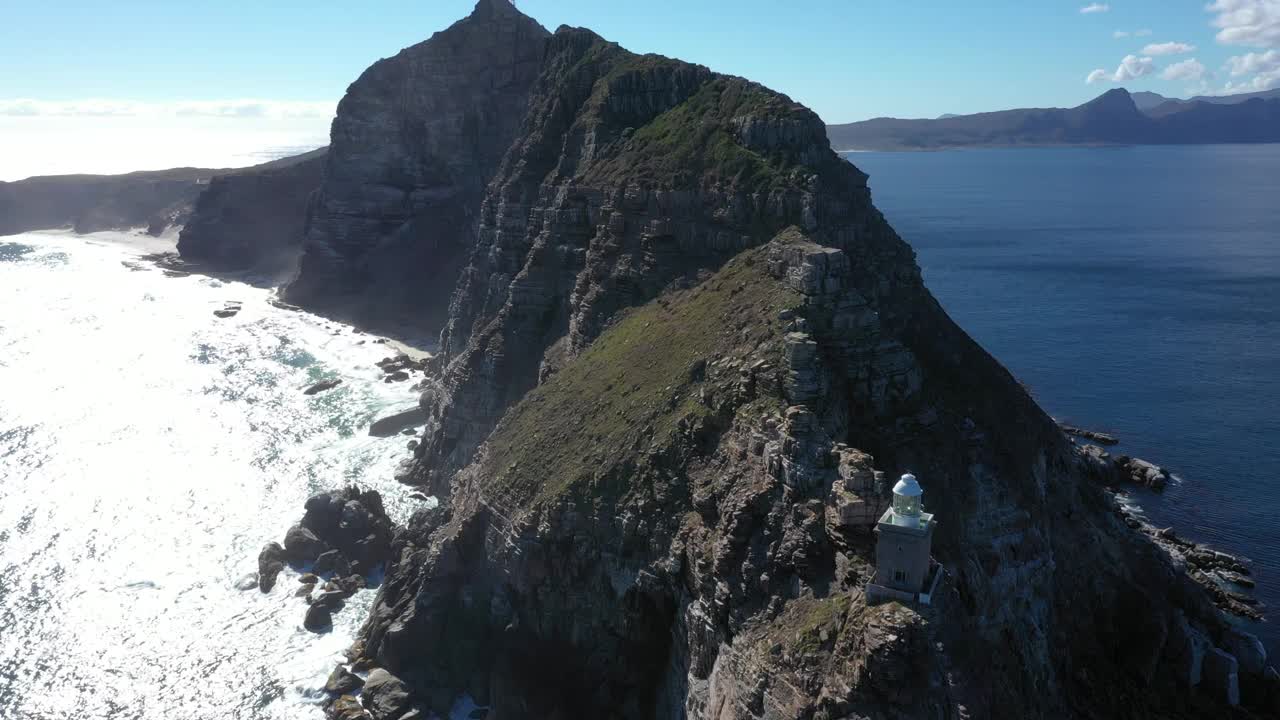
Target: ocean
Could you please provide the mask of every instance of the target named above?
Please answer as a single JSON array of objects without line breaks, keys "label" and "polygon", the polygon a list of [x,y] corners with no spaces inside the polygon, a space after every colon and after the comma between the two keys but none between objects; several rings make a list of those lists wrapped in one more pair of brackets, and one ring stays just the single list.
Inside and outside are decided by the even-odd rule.
[{"label": "ocean", "polygon": [[[409,455],[406,437],[368,438],[370,420],[417,404],[408,383],[384,384],[374,362],[394,351],[347,326],[270,305],[268,290],[199,276],[170,277],[136,258],[143,251],[129,235],[28,234],[0,239],[0,719],[80,718],[212,720],[322,718],[320,688],[363,621],[376,591],[362,590],[334,617],[334,631],[319,636],[303,630],[304,600],[294,596],[298,573],[286,569],[271,594],[236,589],[237,582],[255,570],[258,550],[298,521],[308,495],[354,482],[381,491],[391,516],[402,522],[418,503],[392,478],[396,463]],[[346,382],[330,392],[306,397],[304,387],[334,376]],[[221,320],[212,314],[230,300],[244,304],[237,316]]]},{"label": "ocean", "polygon": [[[1151,522],[1218,549],[1250,559],[1257,583],[1256,598],[1280,613],[1280,288],[1280,145],[969,150],[921,153],[851,153],[846,156],[869,175],[874,202],[917,252],[927,285],[954,319],[1025,384],[1045,410],[1063,422],[1116,434],[1122,442],[1111,451],[1140,457],[1169,468],[1179,479],[1162,493],[1134,490],[1131,498]],[[1274,654],[1280,651],[1280,634],[1274,622],[1246,624]]]}]

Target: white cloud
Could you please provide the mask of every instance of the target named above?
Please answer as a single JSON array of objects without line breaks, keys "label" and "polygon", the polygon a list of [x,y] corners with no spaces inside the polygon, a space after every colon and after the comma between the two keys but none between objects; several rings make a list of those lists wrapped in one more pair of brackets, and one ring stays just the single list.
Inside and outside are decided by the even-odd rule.
[{"label": "white cloud", "polygon": [[1139,29],[1131,32],[1123,30],[1118,30],[1113,32],[1113,38],[1120,39],[1131,37],[1146,37],[1152,35],[1152,30],[1148,29]]},{"label": "white cloud", "polygon": [[1114,73],[1109,73],[1102,69],[1095,70],[1087,76],[1086,82],[1090,84],[1108,81],[1118,83],[1129,81],[1148,75],[1158,70],[1152,57],[1127,55],[1121,62]]},{"label": "white cloud", "polygon": [[1216,0],[1205,8],[1216,15],[1211,24],[1219,30],[1216,36],[1217,41],[1223,44],[1270,48],[1280,47],[1280,0]]},{"label": "white cloud", "polygon": [[1135,79],[1150,74],[1157,69],[1151,57],[1140,57],[1133,55],[1127,55],[1122,61],[1112,77],[1113,81],[1120,82]]},{"label": "white cloud", "polygon": [[1095,2],[1089,5],[1082,7],[1079,12],[1083,14],[1104,13],[1109,11],[1110,7],[1108,4]]},{"label": "white cloud", "polygon": [[1113,33],[1113,38],[1119,39],[1126,38],[1130,36],[1130,32],[1118,30]]},{"label": "white cloud", "polygon": [[203,101],[148,102],[106,99],[89,99],[65,101],[50,101],[19,98],[15,99],[0,99],[0,116],[23,117],[127,117],[150,118],[194,117],[272,119],[330,119],[336,111],[336,102],[281,101],[246,99]]},{"label": "white cloud", "polygon": [[1280,50],[1273,49],[1265,52],[1255,52],[1228,58],[1226,68],[1231,77],[1241,79],[1228,82],[1220,94],[1233,94],[1243,92],[1253,92],[1269,90],[1280,86]]},{"label": "white cloud", "polygon": [[1196,59],[1194,58],[1176,63],[1165,68],[1161,75],[1162,79],[1181,81],[1199,81],[1205,78],[1207,73],[1207,68]]},{"label": "white cloud", "polygon": [[1139,29],[1133,33],[1135,37],[1146,37],[1152,35],[1152,29]]},{"label": "white cloud", "polygon": [[1147,44],[1143,49],[1141,54],[1157,56],[1183,54],[1193,52],[1197,47],[1186,43],[1173,42]]},{"label": "white cloud", "polygon": [[1263,53],[1251,53],[1241,56],[1235,56],[1228,58],[1227,64],[1231,75],[1235,77],[1248,74],[1269,72],[1280,69],[1280,50],[1270,50]]}]

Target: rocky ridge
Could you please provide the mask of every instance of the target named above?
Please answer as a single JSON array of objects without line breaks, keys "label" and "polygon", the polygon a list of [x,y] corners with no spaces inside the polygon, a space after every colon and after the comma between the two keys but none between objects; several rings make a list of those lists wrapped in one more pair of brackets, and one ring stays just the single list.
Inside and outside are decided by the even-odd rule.
[{"label": "rocky ridge", "polygon": [[[467,693],[498,717],[1219,717],[1265,711],[1277,698],[1276,674],[1250,635],[1232,627],[1169,546],[1130,526],[1091,457],[1075,447],[1003,368],[953,324],[924,287],[912,252],[872,206],[864,175],[832,153],[820,121],[808,110],[758,85],[666,58],[634,55],[584,30],[561,28],[549,41],[522,126],[480,206],[476,245],[458,282],[442,337],[439,380],[423,393],[427,430],[402,479],[427,486],[444,504],[418,513],[395,538],[388,575],[352,660],[393,677],[395,709],[337,698],[345,717],[445,710]],[[929,508],[940,520],[933,551],[946,574],[932,607],[868,604],[862,589],[871,572],[871,527],[888,498],[886,478],[910,470],[924,478]]]},{"label": "rocky ridge", "polygon": [[307,216],[303,256],[297,274],[283,293],[289,302],[379,328],[411,322],[418,328],[438,329],[459,269],[471,244],[477,210],[489,179],[514,137],[541,60],[547,31],[503,0],[481,0],[471,15],[424,42],[374,64],[349,87],[334,119],[323,184]]}]

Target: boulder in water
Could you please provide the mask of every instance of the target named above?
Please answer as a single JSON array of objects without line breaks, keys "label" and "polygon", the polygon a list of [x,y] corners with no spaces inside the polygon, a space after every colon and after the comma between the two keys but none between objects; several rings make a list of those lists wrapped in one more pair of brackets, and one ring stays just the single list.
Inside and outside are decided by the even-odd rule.
[{"label": "boulder in water", "polygon": [[258,587],[259,582],[257,573],[250,573],[238,579],[234,586],[237,590],[244,591],[250,590]]},{"label": "boulder in water", "polygon": [[370,716],[357,699],[349,695],[343,695],[336,700],[328,709],[327,715],[334,720],[369,720]]},{"label": "boulder in water", "polygon": [[343,379],[332,379],[319,382],[311,386],[304,391],[304,394],[310,396],[332,389],[343,383]]},{"label": "boulder in water", "polygon": [[365,681],[339,664],[328,678],[324,687],[325,691],[332,695],[348,695],[363,687]]},{"label": "boulder in water", "polygon": [[284,569],[286,556],[285,549],[278,542],[270,542],[263,547],[258,557],[258,585],[263,592],[269,592],[274,586],[280,572]]},{"label": "boulder in water", "polygon": [[362,694],[364,706],[376,720],[396,720],[409,710],[411,701],[409,692],[403,681],[381,668],[377,668],[370,672],[363,688]]},{"label": "boulder in water", "polygon": [[299,523],[290,528],[286,535],[284,544],[285,556],[288,561],[297,564],[305,564],[313,562],[323,553],[331,548],[310,529]]},{"label": "boulder in water", "polygon": [[313,573],[320,575],[331,574],[337,576],[345,576],[350,574],[350,565],[339,550],[329,550],[319,555],[312,568]]},{"label": "boulder in water", "polygon": [[304,619],[304,628],[315,633],[319,633],[331,627],[332,623],[332,618],[331,609],[327,604],[315,603],[308,607]]},{"label": "boulder in water", "polygon": [[369,435],[375,437],[391,437],[398,433],[424,424],[428,420],[425,412],[419,405],[379,419],[372,424],[369,431]]}]

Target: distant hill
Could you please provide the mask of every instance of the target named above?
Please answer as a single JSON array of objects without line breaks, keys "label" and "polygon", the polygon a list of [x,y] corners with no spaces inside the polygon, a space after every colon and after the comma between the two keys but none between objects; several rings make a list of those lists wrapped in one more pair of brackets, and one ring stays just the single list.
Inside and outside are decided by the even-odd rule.
[{"label": "distant hill", "polygon": [[1150,110],[1174,99],[1168,98],[1157,93],[1146,91],[1140,91],[1129,94],[1140,111],[1146,112]]},{"label": "distant hill", "polygon": [[907,120],[883,118],[827,127],[832,146],[840,150],[923,150],[978,146],[997,147],[1063,145],[1231,143],[1280,142],[1280,98],[1249,97],[1225,104],[1222,98],[1184,100],[1173,112],[1156,112],[1173,102],[1154,93],[1142,93],[1141,101],[1152,109],[1144,113],[1133,96],[1123,89],[1114,89],[1076,108],[1019,109],[930,120]]},{"label": "distant hill", "polygon": [[286,168],[324,155],[328,148],[321,148],[301,155],[279,159],[246,168],[226,169],[179,168],[114,175],[75,175],[39,176],[13,182],[0,182],[0,236],[42,229],[68,228],[80,233],[145,227],[153,234],[159,234],[169,227],[184,224],[197,198],[215,177],[247,175]]},{"label": "distant hill", "polygon": [[1196,96],[1186,100],[1172,98],[1165,98],[1163,102],[1153,106],[1144,108],[1140,106],[1141,109],[1154,117],[1160,117],[1185,110],[1193,106],[1197,103],[1228,105],[1240,104],[1255,99],[1269,100],[1274,99],[1280,99],[1280,88],[1271,90],[1223,96]]}]

